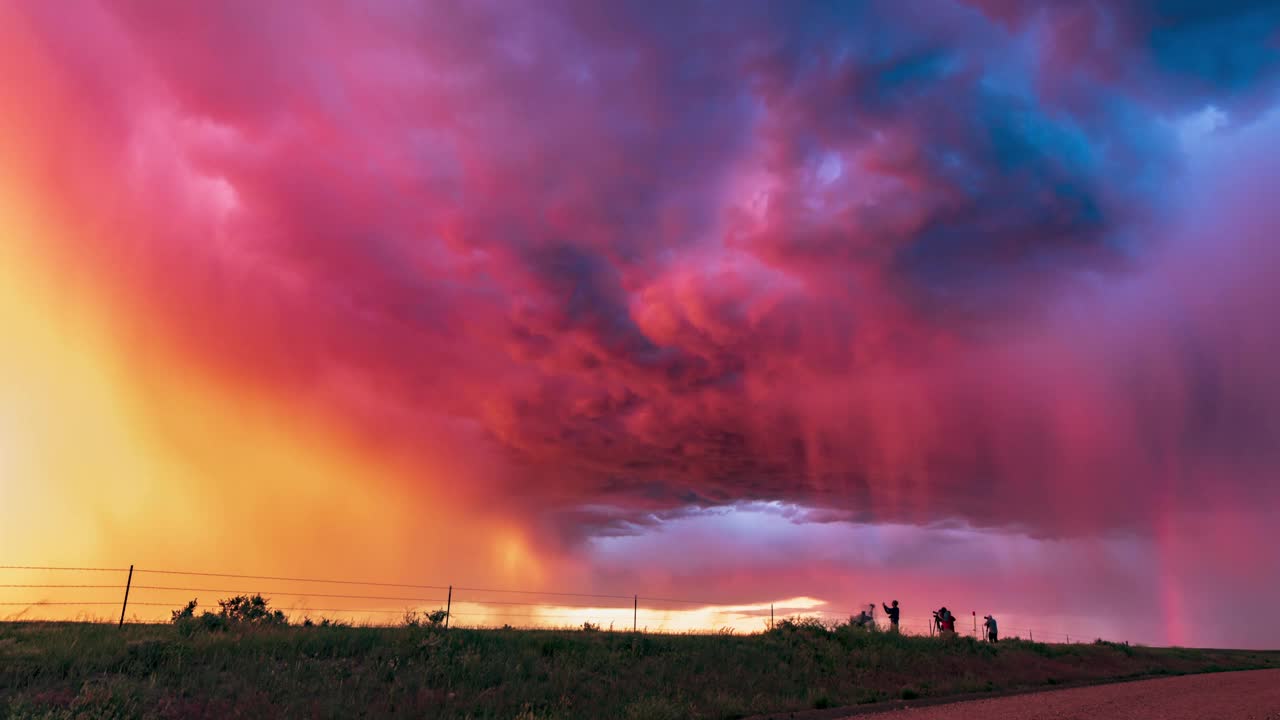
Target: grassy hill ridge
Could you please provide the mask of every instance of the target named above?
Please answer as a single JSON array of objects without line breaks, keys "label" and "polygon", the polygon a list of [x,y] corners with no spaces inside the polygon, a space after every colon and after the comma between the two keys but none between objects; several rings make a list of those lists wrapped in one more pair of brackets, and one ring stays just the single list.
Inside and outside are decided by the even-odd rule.
[{"label": "grassy hill ridge", "polygon": [[762,635],[660,635],[560,630],[443,630],[427,627],[259,627],[220,632],[187,632],[170,625],[115,626],[79,623],[0,623],[0,718],[27,718],[420,717],[518,720],[736,718],[762,713],[850,705],[896,698],[927,697],[1149,675],[1280,667],[1280,652],[1131,647],[1112,643],[1057,645],[1010,640],[992,646],[965,638],[910,637],[790,622]]}]

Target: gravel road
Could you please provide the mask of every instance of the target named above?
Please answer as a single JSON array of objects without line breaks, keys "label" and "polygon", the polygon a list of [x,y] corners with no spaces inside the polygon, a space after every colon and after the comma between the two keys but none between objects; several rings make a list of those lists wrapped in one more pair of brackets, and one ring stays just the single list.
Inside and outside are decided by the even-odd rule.
[{"label": "gravel road", "polygon": [[896,720],[1239,720],[1280,720],[1280,669],[1183,676],[1070,689],[896,711],[873,716]]}]

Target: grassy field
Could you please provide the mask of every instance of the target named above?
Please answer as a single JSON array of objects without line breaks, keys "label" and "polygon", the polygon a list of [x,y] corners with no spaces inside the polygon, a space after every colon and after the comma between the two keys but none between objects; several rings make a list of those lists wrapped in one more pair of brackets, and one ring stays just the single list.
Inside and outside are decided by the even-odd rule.
[{"label": "grassy field", "polygon": [[170,625],[115,626],[71,623],[0,623],[0,718],[55,718],[396,717],[536,719],[607,718],[633,719],[736,718],[761,713],[1127,677],[1280,666],[1280,653],[1148,648],[1108,644],[1050,645],[1012,640],[993,646],[961,638],[947,640],[788,624],[763,635],[635,635],[617,632],[338,627],[263,627],[225,632],[184,632]]}]

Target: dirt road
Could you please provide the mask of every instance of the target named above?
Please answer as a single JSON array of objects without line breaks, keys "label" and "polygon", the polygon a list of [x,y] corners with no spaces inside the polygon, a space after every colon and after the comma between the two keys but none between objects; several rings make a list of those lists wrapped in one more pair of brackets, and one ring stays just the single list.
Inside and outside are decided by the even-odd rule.
[{"label": "dirt road", "polygon": [[908,720],[1274,720],[1280,720],[1280,669],[1184,676],[1071,689],[895,711],[871,717]]}]

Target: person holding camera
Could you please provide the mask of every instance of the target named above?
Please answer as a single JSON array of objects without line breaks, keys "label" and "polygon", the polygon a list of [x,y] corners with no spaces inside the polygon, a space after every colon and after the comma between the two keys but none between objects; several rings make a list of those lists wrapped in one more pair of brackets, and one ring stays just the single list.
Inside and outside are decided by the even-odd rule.
[{"label": "person holding camera", "polygon": [[935,626],[940,634],[955,634],[955,616],[944,606],[934,612],[934,618]]},{"label": "person holding camera", "polygon": [[863,610],[851,620],[851,624],[855,627],[862,629],[874,629],[874,620],[872,615],[865,610]]},{"label": "person holding camera", "polygon": [[891,626],[890,630],[896,633],[899,629],[900,610],[898,600],[892,601],[892,606],[888,605],[883,605],[885,611],[890,621]]}]

